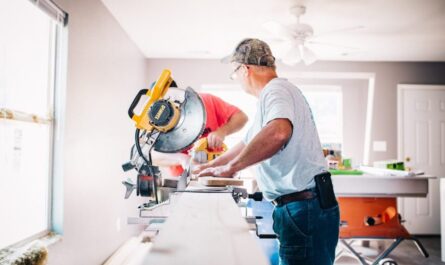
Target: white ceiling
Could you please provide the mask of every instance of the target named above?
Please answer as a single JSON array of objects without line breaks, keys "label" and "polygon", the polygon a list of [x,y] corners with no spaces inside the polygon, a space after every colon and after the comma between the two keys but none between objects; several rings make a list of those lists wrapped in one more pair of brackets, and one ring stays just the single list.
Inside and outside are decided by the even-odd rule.
[{"label": "white ceiling", "polygon": [[[290,7],[296,3],[305,4],[307,11],[300,21],[312,25],[316,35],[321,35],[314,40],[358,48],[356,49],[335,48],[321,45],[311,46],[320,60],[383,61],[445,61],[445,0],[301,0],[297,1],[285,0],[163,0],[102,0],[121,25],[147,58],[221,58],[229,53],[242,38],[251,37],[268,38],[261,24],[271,20],[286,23],[291,23]],[[364,27],[357,30],[327,34],[329,32],[352,27]]]}]

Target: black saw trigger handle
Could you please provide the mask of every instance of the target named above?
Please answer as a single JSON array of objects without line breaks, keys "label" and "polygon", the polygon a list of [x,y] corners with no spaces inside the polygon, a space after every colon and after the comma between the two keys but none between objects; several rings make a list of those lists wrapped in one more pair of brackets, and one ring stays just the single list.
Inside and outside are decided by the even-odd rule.
[{"label": "black saw trigger handle", "polygon": [[128,109],[128,114],[130,118],[134,118],[132,117],[136,114],[134,114],[134,109],[138,104],[140,100],[143,95],[147,94],[148,90],[149,89],[141,89],[136,96],[130,106],[129,111]]}]

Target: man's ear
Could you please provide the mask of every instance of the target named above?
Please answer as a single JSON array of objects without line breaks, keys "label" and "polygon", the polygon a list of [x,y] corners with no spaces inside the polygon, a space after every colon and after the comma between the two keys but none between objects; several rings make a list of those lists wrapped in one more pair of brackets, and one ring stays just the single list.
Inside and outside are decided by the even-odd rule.
[{"label": "man's ear", "polygon": [[244,76],[248,76],[251,75],[252,67],[251,67],[247,65],[242,66],[245,68],[244,75]]}]

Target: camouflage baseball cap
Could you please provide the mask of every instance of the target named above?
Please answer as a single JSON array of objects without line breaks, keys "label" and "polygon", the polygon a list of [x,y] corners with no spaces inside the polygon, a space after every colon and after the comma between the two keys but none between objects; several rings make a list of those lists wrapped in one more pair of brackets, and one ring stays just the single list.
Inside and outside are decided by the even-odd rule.
[{"label": "camouflage baseball cap", "polygon": [[252,38],[248,38],[241,41],[236,47],[233,53],[227,58],[226,62],[235,62],[243,64],[256,65],[260,66],[275,67],[275,58],[272,54],[271,50],[268,44],[261,40]]}]

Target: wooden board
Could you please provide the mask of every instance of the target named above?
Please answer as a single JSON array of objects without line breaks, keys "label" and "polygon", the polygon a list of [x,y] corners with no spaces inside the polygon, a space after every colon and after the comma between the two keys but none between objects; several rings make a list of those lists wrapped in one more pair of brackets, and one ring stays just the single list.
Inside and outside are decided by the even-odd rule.
[{"label": "wooden board", "polygon": [[230,178],[212,177],[202,177],[198,179],[199,184],[206,186],[219,187],[224,187],[229,185],[232,186],[243,186],[244,182],[243,180],[239,179]]},{"label": "wooden board", "polygon": [[167,187],[176,188],[178,183],[179,177],[163,177],[162,180],[162,185],[163,187]]},{"label": "wooden board", "polygon": [[178,196],[173,203],[172,213],[165,223],[158,236],[154,238],[153,246],[141,264],[169,265],[174,264],[207,265],[237,264],[241,265],[252,264],[260,265],[269,264],[265,255],[254,238],[255,234],[250,234],[248,225],[241,215],[240,210],[233,200],[231,194],[225,193],[216,194],[208,193],[183,193]]}]

